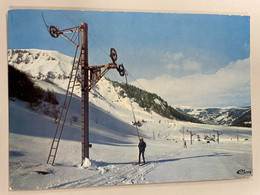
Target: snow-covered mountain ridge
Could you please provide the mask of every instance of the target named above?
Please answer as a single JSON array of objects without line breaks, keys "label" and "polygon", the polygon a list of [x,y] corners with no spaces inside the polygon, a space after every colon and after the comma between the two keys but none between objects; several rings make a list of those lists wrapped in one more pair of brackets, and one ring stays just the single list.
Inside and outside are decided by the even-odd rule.
[{"label": "snow-covered mountain ridge", "polygon": [[8,51],[8,64],[12,65],[17,68],[30,74],[30,75],[39,79],[49,78],[53,79],[57,77],[58,79],[66,78],[69,76],[71,69],[71,65],[73,61],[73,58],[56,51],[47,50],[29,49],[11,49],[9,50]]},{"label": "snow-covered mountain ridge", "polygon": [[199,119],[205,123],[209,124],[222,125],[230,125],[247,126],[251,126],[251,107],[242,107],[244,108],[236,107],[213,107],[199,108],[184,106],[180,106],[182,107],[176,107],[177,110],[184,114],[187,114],[194,117]]},{"label": "snow-covered mountain ridge", "polygon": [[[22,71],[29,73],[34,79],[34,81],[40,85],[41,81],[45,81],[50,82],[65,90],[67,89],[68,79],[70,74],[73,58],[60,53],[56,51],[32,49],[10,49],[8,52],[8,63]],[[251,108],[240,108],[236,107],[218,108],[200,108],[186,107],[175,107],[176,110],[185,115],[191,116],[205,123],[209,124],[232,125],[240,124],[242,120],[242,126],[251,126]],[[129,100],[123,98],[118,95],[123,88],[115,88],[107,79],[102,79],[91,92],[90,97],[91,102],[97,105],[101,105],[109,110],[112,106],[111,102],[121,102],[121,106],[127,107],[129,110]],[[77,81],[74,91],[75,94],[80,97],[81,95],[80,83]],[[110,93],[112,89],[114,93]],[[140,110],[144,110],[143,108],[139,108]],[[245,121],[247,125],[243,125]]]},{"label": "snow-covered mountain ridge", "polygon": [[[23,49],[15,50],[8,50],[8,63],[18,69],[29,74],[32,78],[35,83],[43,89],[52,91],[56,93],[58,97],[60,103],[62,103],[66,92],[69,80],[69,76],[72,66],[73,58],[62,54],[56,51],[52,51],[29,49]],[[128,98],[121,98],[118,94],[121,89],[118,87],[114,87],[112,83],[108,79],[102,78],[90,92],[90,103],[98,107],[116,117],[130,124],[133,120],[131,108],[130,103],[131,100]],[[165,120],[161,117],[153,112],[148,113],[141,108],[133,101],[133,106],[135,110],[136,120],[155,120],[152,118],[156,118],[156,120]],[[79,99],[81,96],[81,88],[80,84],[78,80],[76,80],[76,84],[73,92]],[[79,107],[79,113],[80,111],[80,105]]]},{"label": "snow-covered mountain ridge", "polygon": [[[73,58],[64,55],[56,51],[52,51],[29,49],[20,49],[18,50],[8,50],[8,63],[13,66],[20,70],[29,74],[38,85],[41,85],[41,82],[48,82],[54,84],[66,91],[72,64]],[[90,102],[100,107],[105,108],[111,112],[111,107],[115,108],[118,104],[119,106],[124,107],[128,110],[132,110],[129,106],[130,101],[137,103],[135,106],[141,113],[146,112],[145,115],[152,115],[154,112],[164,117],[188,121],[198,122],[200,121],[191,117],[187,117],[172,108],[169,108],[168,103],[161,99],[159,101],[157,94],[155,100],[148,97],[148,95],[152,94],[145,93],[137,88],[131,88],[131,92],[133,95],[134,91],[142,92],[142,96],[146,96],[149,100],[149,102],[153,102],[152,109],[150,104],[146,107],[138,102],[137,99],[132,96],[121,96],[120,92],[125,91],[129,88],[124,88],[125,85],[115,85],[115,82],[109,80],[104,78],[100,80],[96,86],[90,91]],[[76,86],[74,92],[77,96],[81,97],[81,90],[79,81],[81,76],[79,71],[78,78],[79,78],[76,82]],[[115,109],[115,114],[121,115]],[[47,85],[42,85],[43,88]],[[51,90],[48,87],[47,90]]]},{"label": "snow-covered mountain ridge", "polygon": [[[35,82],[39,85],[41,85],[41,81],[46,81],[52,84],[54,84],[66,91],[73,62],[73,58],[56,51],[47,50],[31,49],[8,49],[8,64],[13,66],[18,69],[29,74]],[[76,86],[74,92],[76,95],[81,96],[81,92],[78,79],[76,82]],[[44,87],[43,85],[39,87]],[[54,89],[49,89],[52,90]]]}]

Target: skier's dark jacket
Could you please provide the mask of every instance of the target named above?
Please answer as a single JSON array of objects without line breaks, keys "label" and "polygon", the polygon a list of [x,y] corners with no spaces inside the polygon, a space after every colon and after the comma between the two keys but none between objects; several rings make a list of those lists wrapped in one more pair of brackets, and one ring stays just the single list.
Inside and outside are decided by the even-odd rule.
[{"label": "skier's dark jacket", "polygon": [[146,143],[144,142],[140,142],[138,146],[140,151],[145,151],[146,145]]}]

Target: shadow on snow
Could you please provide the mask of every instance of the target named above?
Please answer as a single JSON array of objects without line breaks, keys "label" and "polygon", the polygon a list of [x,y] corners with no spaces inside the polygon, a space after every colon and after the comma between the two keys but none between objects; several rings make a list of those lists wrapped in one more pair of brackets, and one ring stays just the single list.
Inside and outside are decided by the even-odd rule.
[{"label": "shadow on snow", "polygon": [[[164,163],[177,161],[190,159],[205,158],[221,157],[225,157],[232,156],[231,154],[225,153],[217,153],[215,152],[214,154],[204,155],[191,156],[179,158],[166,159],[156,160],[147,161],[147,164],[154,163]],[[94,163],[99,166],[116,165],[124,165],[136,163],[137,162],[129,162],[113,163],[101,162],[97,162],[95,161]]]},{"label": "shadow on snow", "polygon": [[[90,103],[89,113],[90,127],[89,125],[90,137],[90,143],[113,145],[128,144],[133,143],[128,139],[131,137],[137,136],[136,130],[130,123],[132,119],[129,115],[129,125],[118,118],[109,113],[109,111],[106,111]],[[57,125],[57,123],[54,123],[54,119],[42,114],[33,111],[25,108],[18,103],[9,101],[9,133],[12,133],[30,136],[50,138],[52,139],[54,135]],[[81,142],[81,122],[76,123],[71,126],[70,123],[70,119],[73,115],[77,115],[81,117],[81,100],[77,97],[73,97],[71,103],[67,118],[65,123],[63,133],[61,139],[73,141],[77,141]],[[64,95],[58,94],[58,96],[62,97],[61,99],[65,97]]]}]

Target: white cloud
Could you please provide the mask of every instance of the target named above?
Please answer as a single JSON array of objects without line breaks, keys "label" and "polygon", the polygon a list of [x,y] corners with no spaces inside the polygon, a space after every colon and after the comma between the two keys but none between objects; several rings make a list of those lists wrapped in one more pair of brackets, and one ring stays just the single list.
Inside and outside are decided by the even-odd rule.
[{"label": "white cloud", "polygon": [[172,70],[177,71],[180,73],[193,73],[200,72],[201,70],[201,65],[199,62],[193,61],[185,57],[183,53],[179,52],[180,53],[171,53],[167,52],[163,57],[162,60],[161,60],[164,67],[168,70]]},{"label": "white cloud", "polygon": [[186,61],[185,59],[182,63],[184,72],[185,71],[189,71],[187,72],[191,71],[198,72],[201,70],[201,66],[198,62],[192,61],[188,59]]},{"label": "white cloud", "polygon": [[[250,76],[250,63],[249,58],[243,60],[239,60],[230,64],[224,68],[220,69],[213,74],[201,74],[199,73],[186,76],[179,78],[175,78],[167,74],[159,76],[151,80],[141,79],[137,80],[149,91],[154,92],[158,94],[170,104],[174,106],[185,106],[183,105],[192,106],[227,106],[232,105],[236,99],[240,99],[235,103],[245,104],[250,103],[250,89],[248,83]],[[197,66],[198,70],[201,66]]]},{"label": "white cloud", "polygon": [[170,61],[174,61],[175,62],[183,58],[184,56],[181,52],[175,53],[173,53],[167,52],[163,58],[163,60],[167,62]]},{"label": "white cloud", "polygon": [[169,70],[173,70],[177,71],[181,70],[181,66],[176,64],[167,64],[167,69]]},{"label": "white cloud", "polygon": [[183,58],[185,56],[180,52],[178,53],[176,53],[172,54],[173,59],[176,61]]}]

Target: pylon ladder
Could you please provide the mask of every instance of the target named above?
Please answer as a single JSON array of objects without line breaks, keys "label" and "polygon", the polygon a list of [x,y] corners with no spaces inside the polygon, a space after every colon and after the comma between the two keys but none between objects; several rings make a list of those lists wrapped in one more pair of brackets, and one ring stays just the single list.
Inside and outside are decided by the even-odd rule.
[{"label": "pylon ladder", "polygon": [[74,89],[75,85],[75,82],[78,76],[79,65],[80,63],[80,58],[77,60],[76,56],[77,57],[78,48],[77,46],[73,62],[72,69],[70,74],[69,81],[67,88],[66,95],[64,100],[59,118],[54,136],[54,138],[53,138],[50,150],[48,157],[47,164],[49,164],[53,165],[56,157],[58,148],[66,119],[67,115],[70,105],[73,94]]}]

